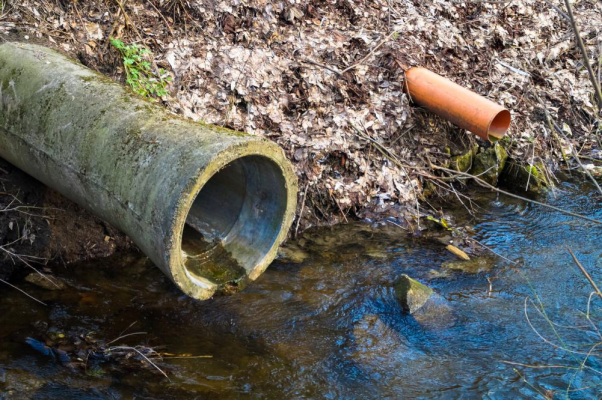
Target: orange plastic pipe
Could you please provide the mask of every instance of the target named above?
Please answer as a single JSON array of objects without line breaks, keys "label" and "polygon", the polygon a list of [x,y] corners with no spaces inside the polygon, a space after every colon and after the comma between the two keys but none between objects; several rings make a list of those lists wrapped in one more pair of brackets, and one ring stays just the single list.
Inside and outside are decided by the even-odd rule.
[{"label": "orange plastic pipe", "polygon": [[509,111],[503,107],[425,68],[419,67],[411,67],[405,73],[407,90],[413,102],[420,105],[460,127],[468,130],[486,140],[493,141],[501,139],[505,134],[511,122],[511,116]]}]

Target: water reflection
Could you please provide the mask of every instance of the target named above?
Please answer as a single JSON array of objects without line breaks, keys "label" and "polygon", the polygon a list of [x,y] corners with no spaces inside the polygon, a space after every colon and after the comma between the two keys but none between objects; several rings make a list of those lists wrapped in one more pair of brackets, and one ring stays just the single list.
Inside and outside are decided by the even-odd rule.
[{"label": "water reflection", "polygon": [[[601,381],[600,350],[595,349],[589,357],[549,345],[534,330],[564,348],[581,351],[600,340],[600,300],[592,299],[589,321],[583,316],[591,288],[578,271],[566,249],[569,245],[598,283],[602,283],[601,227],[521,202],[483,194],[480,204],[485,211],[476,224],[476,238],[510,260],[522,260],[520,266],[499,258],[488,259],[489,266],[471,273],[450,269],[439,275],[454,258],[440,243],[409,238],[395,226],[347,225],[305,234],[297,243],[303,252],[297,263],[275,262],[265,274],[239,294],[200,302],[184,297],[147,260],[134,254],[85,266],[70,267],[59,273],[72,285],[68,291],[50,292],[19,284],[51,306],[44,308],[23,297],[4,291],[0,303],[0,334],[3,340],[0,350],[0,395],[13,398],[175,398],[540,398],[544,397],[600,398]],[[129,345],[144,344],[168,351],[175,356],[159,362],[171,377],[169,381],[153,370],[105,366],[95,377],[84,371],[69,369],[32,352],[22,340],[53,328],[69,336],[92,331],[98,337],[114,339],[128,332],[148,332],[122,340]],[[403,314],[392,287],[394,280],[403,273],[427,283],[449,302],[454,315],[448,324],[430,325]],[[573,184],[564,184],[548,202],[602,220],[602,213],[596,196]],[[563,325],[551,328],[545,318]],[[523,311],[526,302],[530,323]],[[536,311],[543,305],[545,316]],[[585,369],[573,369],[584,362]]]}]

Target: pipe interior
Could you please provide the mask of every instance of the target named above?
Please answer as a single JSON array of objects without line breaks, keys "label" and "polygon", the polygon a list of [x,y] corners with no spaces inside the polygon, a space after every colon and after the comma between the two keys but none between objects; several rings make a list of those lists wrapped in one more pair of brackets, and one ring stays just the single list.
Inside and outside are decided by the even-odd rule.
[{"label": "pipe interior", "polygon": [[493,137],[496,139],[500,139],[504,136],[510,125],[511,121],[511,113],[507,110],[502,110],[495,116],[490,125],[488,132],[488,136]]},{"label": "pipe interior", "polygon": [[272,247],[281,229],[287,205],[287,192],[285,180],[280,167],[270,159],[262,156],[246,156],[231,162],[207,181],[197,196],[187,217],[182,239],[182,249],[184,257],[184,264],[189,273],[219,284],[235,282],[244,277],[262,260]]}]

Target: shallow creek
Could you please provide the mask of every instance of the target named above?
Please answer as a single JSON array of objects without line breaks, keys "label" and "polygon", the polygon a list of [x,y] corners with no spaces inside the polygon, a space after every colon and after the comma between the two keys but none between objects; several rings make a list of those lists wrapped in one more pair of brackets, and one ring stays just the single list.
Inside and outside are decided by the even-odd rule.
[{"label": "shallow creek", "polygon": [[[135,254],[57,270],[70,287],[62,291],[47,291],[25,282],[15,284],[49,305],[43,306],[4,286],[0,288],[0,398],[468,398],[600,398],[602,394],[602,347],[593,347],[602,341],[602,300],[592,297],[587,311],[591,288],[566,249],[570,248],[596,281],[602,287],[602,226],[509,198],[487,193],[478,195],[476,220],[466,214],[457,224],[475,226],[474,238],[506,258],[490,257],[471,273],[441,267],[456,258],[437,242],[411,237],[394,225],[375,226],[355,224],[306,233],[299,242],[301,263],[277,261],[257,280],[240,293],[199,302],[184,297],[145,257]],[[132,354],[129,363],[83,361],[87,368],[63,363],[37,351],[25,343],[27,336],[42,340],[42,336],[104,340],[106,346],[143,345],[167,353],[164,359],[153,360],[168,378]],[[392,288],[394,280],[404,273],[432,287],[448,302],[452,312],[435,321],[424,322],[403,313]],[[542,200],[602,221],[601,197],[590,187],[564,183]],[[542,306],[547,319],[536,310]]]}]

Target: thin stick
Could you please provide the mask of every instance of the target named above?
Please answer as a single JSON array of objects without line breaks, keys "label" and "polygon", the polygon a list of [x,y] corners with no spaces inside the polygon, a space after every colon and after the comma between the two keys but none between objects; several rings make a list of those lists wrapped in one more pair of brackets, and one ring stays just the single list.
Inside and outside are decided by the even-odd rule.
[{"label": "thin stick", "polygon": [[[524,303],[524,314],[528,324],[533,331],[541,340],[555,348],[562,350],[569,353],[581,355],[585,355],[588,353],[573,350],[569,348],[563,344],[559,345],[549,340],[541,334],[539,332],[534,326],[529,317],[528,308],[528,301],[534,302],[528,297],[526,297]],[[536,311],[549,322],[551,323],[547,317],[542,311],[535,307]],[[557,337],[558,337],[558,333],[556,331],[552,326]],[[560,341],[563,340],[559,337]]]},{"label": "thin stick", "polygon": [[586,278],[590,283],[600,298],[602,298],[602,293],[597,286],[595,282],[576,257],[572,250],[570,248],[566,248],[579,268]]},{"label": "thin stick", "polygon": [[339,75],[341,75],[341,72],[337,69],[321,63],[319,63],[310,59],[304,59],[300,61],[302,62],[315,65],[326,69],[331,71]]},{"label": "thin stick", "polygon": [[549,6],[553,8],[563,17],[569,21],[570,21],[570,17],[565,13],[557,6],[552,3],[548,0],[544,0]]},{"label": "thin stick", "polygon": [[116,350],[132,350],[136,352],[148,362],[164,376],[169,380],[170,380],[167,374],[162,370],[154,363],[147,357],[144,354],[134,347],[126,346],[117,346],[113,347],[107,348],[105,352],[110,352]]},{"label": "thin stick", "polygon": [[149,1],[148,4],[150,4],[155,10],[157,12],[164,22],[171,35],[174,36],[174,33],[169,24],[169,23],[164,16],[160,10],[154,5],[152,1]]},{"label": "thin stick", "polygon": [[482,247],[486,249],[495,255],[516,266],[517,262],[512,260],[493,250],[493,249],[479,241],[473,238],[470,238],[471,241],[473,241]]},{"label": "thin stick", "polygon": [[342,75],[347,72],[359,66],[363,63],[377,50],[389,39],[394,35],[399,33],[399,31],[394,31],[389,34],[382,40],[361,59],[357,62],[349,66],[342,70],[339,70],[335,68],[315,61],[307,58],[300,61],[310,64],[312,64],[331,71],[339,75]]},{"label": "thin stick", "polygon": [[594,88],[594,93],[597,99],[598,103],[598,111],[602,110],[602,93],[599,82],[597,81],[593,70],[588,58],[586,50],[577,26],[569,0],[564,0],[567,10],[571,25],[574,32],[577,43],[581,51],[584,63],[586,67],[592,84]]},{"label": "thin stick", "polygon": [[357,62],[341,71],[340,73],[341,75],[348,71],[357,67],[363,63],[365,61],[379,48],[394,35],[399,33],[399,31],[393,31],[382,40],[364,57]]},{"label": "thin stick", "polygon": [[527,364],[516,362],[504,360],[501,360],[500,362],[511,365],[519,366],[528,368],[539,369],[544,369],[559,368],[571,370],[580,370],[580,368],[568,365],[537,365]]},{"label": "thin stick", "polygon": [[602,225],[602,221],[598,220],[576,213],[570,212],[554,206],[541,202],[537,201],[508,192],[498,188],[475,176],[470,174],[453,170],[443,167],[435,165],[431,165],[431,168],[447,172],[464,176],[470,178],[472,178],[476,181],[481,185],[487,188],[503,194],[523,201],[541,206],[550,209],[554,210],[563,214],[578,218],[598,224]]},{"label": "thin stick", "polygon": [[309,181],[305,187],[305,189],[303,195],[302,202],[299,215],[296,224],[294,237],[296,238],[298,233],[299,226],[301,219],[302,215],[304,211],[306,201],[306,197],[309,185]]},{"label": "thin stick", "polygon": [[122,335],[107,343],[106,345],[109,345],[117,341],[130,336],[137,335],[145,335],[149,333],[145,332],[133,332],[135,333],[131,333],[123,335]]},{"label": "thin stick", "polygon": [[[571,146],[571,152],[581,169],[595,186],[600,194],[602,194],[602,189],[595,178],[591,174],[583,165],[577,152],[575,149],[575,146]],[[562,130],[555,121],[551,121],[553,126],[558,133],[558,134],[562,136],[565,141],[570,142]]]},{"label": "thin stick", "polygon": [[47,304],[37,299],[26,292],[15,286],[2,279],[0,279],[0,283],[1,282],[17,290],[33,300],[45,306],[47,306]]},{"label": "thin stick", "polygon": [[163,356],[160,358],[165,359],[206,359],[213,358],[213,355],[198,355],[196,356]]}]

